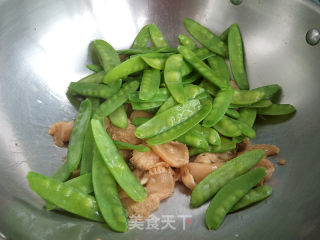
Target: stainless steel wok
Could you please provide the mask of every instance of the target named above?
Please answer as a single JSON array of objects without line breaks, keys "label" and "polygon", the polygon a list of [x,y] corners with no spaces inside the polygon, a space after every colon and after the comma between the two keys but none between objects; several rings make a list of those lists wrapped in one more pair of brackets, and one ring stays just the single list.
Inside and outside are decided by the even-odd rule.
[{"label": "stainless steel wok", "polygon": [[[82,239],[203,239],[319,239],[320,231],[320,141],[319,135],[320,110],[320,44],[313,46],[306,43],[305,36],[310,28],[320,28],[320,7],[317,0],[245,0],[239,5],[233,5],[227,0],[33,0],[0,0],[0,198],[0,238],[17,240]],[[243,33],[249,79],[252,87],[275,83],[282,85],[281,102],[296,105],[297,114],[286,121],[276,118],[259,121],[255,143],[268,143],[280,146],[282,158],[287,159],[287,166],[277,166],[274,176],[269,184],[274,190],[273,195],[267,200],[248,209],[228,216],[218,231],[207,231],[204,222],[206,205],[196,209],[189,209],[189,197],[182,186],[178,186],[173,196],[162,203],[154,215],[162,220],[166,214],[174,217],[174,228],[145,230],[133,229],[124,234],[111,232],[106,225],[87,221],[64,213],[48,212],[42,208],[44,202],[29,189],[25,176],[30,169],[50,176],[62,164],[61,158],[66,155],[66,150],[55,147],[51,138],[47,134],[48,126],[56,121],[72,119],[76,113],[65,94],[69,82],[78,80],[90,72],[84,67],[90,60],[88,45],[94,39],[103,38],[118,49],[129,47],[139,29],[146,23],[156,23],[173,46],[177,45],[177,34],[186,32],[183,26],[183,17],[191,17],[205,25],[218,34],[232,23],[238,23]],[[271,160],[276,163],[277,158]]]}]

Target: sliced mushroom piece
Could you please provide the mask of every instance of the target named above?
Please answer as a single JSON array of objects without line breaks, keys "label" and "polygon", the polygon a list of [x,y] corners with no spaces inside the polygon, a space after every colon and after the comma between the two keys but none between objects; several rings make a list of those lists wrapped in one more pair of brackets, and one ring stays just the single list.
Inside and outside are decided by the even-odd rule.
[{"label": "sliced mushroom piece", "polygon": [[142,140],[137,138],[134,133],[134,132],[136,128],[131,122],[132,121],[128,120],[128,126],[126,129],[122,129],[115,126],[105,119],[105,126],[106,130],[112,139],[115,140],[125,142],[136,145],[142,143]]},{"label": "sliced mushroom piece", "polygon": [[259,184],[261,185],[263,184],[271,178],[275,170],[274,164],[268,159],[264,157],[265,158],[262,158],[254,168],[259,167],[260,167],[260,166],[265,168],[266,170],[266,175],[261,181]]},{"label": "sliced mushroom piece", "polygon": [[155,164],[161,162],[160,157],[157,155],[151,150],[147,152],[139,152],[135,150],[134,150],[131,158],[130,161],[134,167],[138,168],[139,169],[147,170],[155,166]]},{"label": "sliced mushroom piece", "polygon": [[279,155],[278,154],[280,153],[280,149],[277,146],[268,144],[255,144],[257,145],[252,145],[248,147],[248,151],[249,150],[261,149],[265,151],[267,156]]},{"label": "sliced mushroom piece", "polygon": [[186,145],[178,142],[172,141],[167,143],[159,145],[151,146],[152,150],[164,161],[166,162],[172,167],[180,168],[181,167],[189,162],[189,153],[188,149]]},{"label": "sliced mushroom piece", "polygon": [[57,122],[50,126],[48,133],[49,135],[53,136],[54,141],[57,147],[62,147],[66,144],[65,143],[69,142],[72,131],[72,129],[74,125],[74,121],[68,121],[70,122],[63,121],[59,121],[61,122]]},{"label": "sliced mushroom piece", "polygon": [[193,176],[194,180],[196,183],[197,184],[204,178],[223,164],[222,162],[216,163],[217,164],[212,164],[198,163],[194,162],[188,164],[187,167],[191,175]]},{"label": "sliced mushroom piece", "polygon": [[232,151],[227,151],[229,152],[221,153],[203,153],[198,155],[194,161],[194,162],[199,163],[204,163],[208,164],[213,163],[221,163],[221,165],[227,161],[228,161],[235,157],[235,153]]},{"label": "sliced mushroom piece", "polygon": [[173,176],[174,172],[170,167],[160,166],[156,166],[158,167],[151,168],[148,173],[148,180],[146,185],[146,189],[148,193],[149,194],[153,194],[158,196],[160,200],[162,200],[171,196],[174,190],[175,181]]},{"label": "sliced mushroom piece", "polygon": [[149,194],[144,202],[136,202],[131,199],[132,198],[127,198],[121,199],[121,201],[124,207],[125,207],[130,218],[133,218],[139,220],[143,220],[149,217],[152,212],[153,212],[159,207],[160,201],[159,197],[155,194]]},{"label": "sliced mushroom piece", "polygon": [[191,174],[187,166],[187,165],[184,166],[180,168],[181,179],[184,185],[188,188],[192,190],[193,190],[196,185],[196,183],[193,176]]}]

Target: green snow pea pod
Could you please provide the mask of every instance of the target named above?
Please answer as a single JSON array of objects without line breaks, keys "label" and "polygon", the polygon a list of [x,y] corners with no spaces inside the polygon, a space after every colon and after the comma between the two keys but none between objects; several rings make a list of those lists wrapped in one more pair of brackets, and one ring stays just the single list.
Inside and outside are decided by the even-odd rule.
[{"label": "green snow pea pod", "polygon": [[216,146],[220,145],[221,144],[221,140],[219,135],[217,131],[211,128],[208,128],[203,126],[199,124],[192,129],[192,130],[205,137],[210,144]]},{"label": "green snow pea pod", "polygon": [[67,154],[67,161],[68,169],[69,173],[70,173],[75,170],[78,166],[80,162],[82,154],[83,146],[85,138],[85,136],[88,130],[92,113],[92,106],[91,101],[87,99],[83,101],[82,100],[79,110],[75,123],[72,130],[71,136],[69,142]]},{"label": "green snow pea pod", "polygon": [[43,198],[48,201],[67,211],[83,217],[94,221],[103,222],[103,220],[100,212],[98,206],[94,197],[83,192],[74,187],[69,184],[58,181],[60,180],[55,179],[33,172],[28,172],[27,178],[30,188]]},{"label": "green snow pea pod", "polygon": [[270,107],[266,108],[261,108],[257,109],[257,113],[263,115],[277,116],[281,115],[285,115],[290,114],[296,112],[296,111],[295,107],[289,104],[272,104]]},{"label": "green snow pea pod", "polygon": [[[204,90],[204,89],[196,85],[191,84],[188,84],[184,85],[184,94],[186,98],[186,100],[191,100],[196,98],[205,91]],[[162,112],[178,104],[172,97],[169,97],[162,105],[158,111],[157,114]]]},{"label": "green snow pea pod", "polygon": [[[254,124],[256,117],[257,113],[256,109],[248,108],[241,108],[240,111],[240,116],[238,120],[238,121],[242,121],[244,123],[248,126],[252,128]],[[238,143],[242,142],[246,137],[247,136],[242,135],[241,136],[235,137],[232,140],[233,142]]]},{"label": "green snow pea pod", "polygon": [[220,77],[207,65],[200,59],[189,49],[183,46],[178,46],[178,50],[179,52],[190,65],[192,66],[205,78],[220,88],[223,88],[227,86],[226,81]]},{"label": "green snow pea pod", "polygon": [[168,131],[160,133],[159,135],[153,137],[146,141],[150,146],[155,145],[166,143],[179,137],[187,132],[200,122],[207,116],[213,106],[210,102],[208,105],[202,106],[200,110],[195,114],[189,118],[178,125],[169,129]]},{"label": "green snow pea pod", "polygon": [[224,79],[225,79],[226,83],[229,84],[230,79],[228,66],[227,65],[224,59],[220,56],[216,55],[217,56],[212,56],[208,58],[208,63],[209,65],[218,76]]},{"label": "green snow pea pod", "polygon": [[215,96],[218,94],[219,90],[219,88],[215,87],[212,83],[207,80],[203,80],[199,85],[201,87],[205,89],[210,95]]},{"label": "green snow pea pod", "polygon": [[217,36],[210,31],[210,30],[193,20],[188,18],[184,18],[184,25],[187,30],[193,38],[194,38],[200,43],[211,51],[225,57],[228,55],[228,49],[226,44]]},{"label": "green snow pea pod", "polygon": [[238,120],[243,122],[247,124],[249,127],[253,127],[256,117],[257,112],[256,109],[247,108],[244,108],[240,109],[240,113],[239,111],[240,116]]},{"label": "green snow pea pod", "polygon": [[75,94],[84,96],[89,97],[94,97],[106,99],[110,97],[115,94],[118,90],[118,89],[104,84],[92,83],[75,82],[71,82],[69,85],[68,89],[71,94]]},{"label": "green snow pea pod", "polygon": [[202,149],[207,150],[209,149],[209,145],[208,142],[205,137],[199,134],[191,129],[192,130],[190,130],[176,139],[177,141],[185,144],[189,146]]},{"label": "green snow pea pod", "polygon": [[229,59],[232,73],[235,81],[239,87],[239,88],[243,90],[247,90],[249,89],[249,85],[245,68],[243,49],[242,43],[242,39],[241,35],[240,30],[237,24],[232,24],[229,29],[228,36],[228,45]]},{"label": "green snow pea pod", "polygon": [[[65,183],[70,185],[75,188],[76,188],[84,193],[89,194],[93,192],[92,177],[91,173],[88,173],[72,179],[66,182]],[[55,204],[48,202],[46,204],[46,209],[50,211],[50,210],[54,210],[57,206]]]},{"label": "green snow pea pod", "polygon": [[[92,163],[94,147],[94,140],[92,132],[91,125],[89,124],[88,130],[87,130],[84,141],[83,146],[81,160],[80,171],[80,175],[91,173],[92,169]],[[92,116],[98,107],[100,103],[99,99],[88,99],[91,101],[92,105]]]},{"label": "green snow pea pod", "polygon": [[219,91],[213,101],[213,106],[211,111],[207,117],[205,119],[203,123],[203,126],[207,127],[211,127],[216,125],[223,117],[226,112],[227,111],[232,99],[233,94],[233,90],[234,91],[232,87],[228,87]]},{"label": "green snow pea pod", "polygon": [[58,180],[62,182],[66,181],[69,177],[71,174],[68,169],[68,165],[66,161],[54,174],[52,177],[53,178]]},{"label": "green snow pea pod", "polygon": [[[204,92],[200,94],[196,97],[196,98],[200,100],[205,100],[210,99],[211,103],[212,101],[212,99],[209,93],[205,92]],[[200,103],[205,104],[203,102]]]},{"label": "green snow pea pod", "polygon": [[187,100],[190,100],[198,97],[200,94],[205,93],[205,89],[194,84],[188,84],[184,85],[184,94]]},{"label": "green snow pea pod", "polygon": [[147,24],[140,30],[135,39],[133,43],[131,48],[142,48],[147,47],[148,43],[150,39],[150,35],[149,30],[150,25],[148,24]]},{"label": "green snow pea pod", "polygon": [[150,118],[144,117],[136,117],[132,119],[132,124],[135,126],[139,126],[150,120]]},{"label": "green snow pea pod", "polygon": [[134,110],[150,110],[160,107],[162,104],[162,102],[138,102],[140,103],[135,102],[131,102],[132,108]]},{"label": "green snow pea pod", "polygon": [[155,115],[157,115],[162,112],[169,109],[170,108],[177,105],[177,103],[173,98],[171,95],[161,106],[157,112],[157,114]]},{"label": "green snow pea pod", "polygon": [[242,134],[250,138],[255,138],[256,136],[255,130],[251,127],[249,126],[245,123],[241,121],[230,118],[230,119],[238,128],[241,132],[241,134]]},{"label": "green snow pea pod", "polygon": [[117,53],[114,49],[110,44],[103,40],[95,40],[93,43],[95,48],[96,48],[100,62],[105,72],[108,72],[118,65],[120,64],[120,59]]},{"label": "green snow pea pod", "polygon": [[114,142],[118,149],[122,149],[135,150],[141,152],[146,152],[150,151],[150,148],[147,147],[143,145],[136,145],[130,144],[125,142],[117,141],[114,140]]},{"label": "green snow pea pod", "polygon": [[137,54],[156,53],[172,53],[176,52],[176,50],[175,48],[165,47],[147,47],[143,48],[127,49],[125,49],[116,51],[120,54],[124,54],[128,55]]},{"label": "green snow pea pod", "polygon": [[240,136],[242,132],[241,131],[239,128],[240,127],[231,120],[234,120],[224,115],[220,121],[216,124],[215,123],[214,127],[218,132],[224,136],[229,137],[235,137]]},{"label": "green snow pea pod", "polygon": [[272,105],[272,101],[271,101],[267,99],[263,99],[265,100],[260,100],[260,101],[246,107],[249,108],[266,108],[271,106]]},{"label": "green snow pea pod", "polygon": [[123,207],[119,197],[119,192],[117,184],[114,178],[108,169],[101,156],[97,148],[94,153],[93,163],[92,170],[92,175],[94,191],[97,202],[101,213],[104,219],[110,228],[118,232],[124,232],[128,229],[127,215],[125,210]]},{"label": "green snow pea pod", "polygon": [[212,146],[211,150],[210,152],[214,153],[218,153],[234,150],[236,148],[236,144],[227,138],[221,137],[220,138],[221,144],[216,146]]},{"label": "green snow pea pod", "polygon": [[259,187],[258,187],[251,190],[245,195],[233,206],[229,212],[230,213],[234,212],[249,206],[253,204],[261,201],[269,197],[272,193],[272,188],[266,185],[264,185]]},{"label": "green snow pea pod", "polygon": [[101,104],[96,111],[94,115],[94,118],[101,117],[106,117],[109,115],[128,100],[128,96],[129,94],[134,92],[138,89],[139,85],[139,82],[135,80],[132,81],[122,87],[118,92]]},{"label": "green snow pea pod", "polygon": [[[147,102],[163,102],[167,100],[170,96],[170,94],[167,88],[158,88],[155,90],[157,90],[155,94],[151,99],[147,100],[142,100],[139,98],[140,92],[136,92],[129,94],[129,101],[132,102],[140,103]],[[140,90],[141,92],[141,88],[140,86]]]},{"label": "green snow pea pod", "polygon": [[96,145],[100,153],[102,158],[113,176],[122,189],[127,193],[129,197],[135,201],[139,202],[144,200],[147,196],[147,192],[137,179],[133,174],[119,152],[113,141],[109,136],[105,129],[101,120],[97,119],[92,119],[91,124]]},{"label": "green snow pea pod", "polygon": [[244,153],[235,158],[232,159],[205,177],[193,190],[191,196],[191,207],[197,207],[201,205],[212,197],[216,193],[227,183],[231,180],[243,174],[249,170],[253,167],[265,156],[265,151],[258,149],[260,150],[255,150]]},{"label": "green snow pea pod", "polygon": [[109,120],[110,118],[111,123],[117,127],[124,129],[126,129],[128,126],[128,119],[126,111],[124,105],[122,105],[119,107],[113,112],[109,115]]},{"label": "green snow pea pod", "polygon": [[155,70],[147,69],[148,70],[144,70],[142,79],[140,87],[139,98],[139,99],[144,100],[150,100],[157,92],[159,88],[161,77],[160,71],[159,70]]},{"label": "green snow pea pod", "polygon": [[197,97],[201,94],[205,92],[205,89],[198,86],[198,85],[191,84],[187,84],[185,85],[184,86],[184,94],[187,100],[189,100],[193,99]]},{"label": "green snow pea pod", "polygon": [[201,75],[197,72],[193,72],[195,73],[191,73],[190,75],[184,77],[182,80],[183,85],[188,84],[190,84],[200,79]]},{"label": "green snow pea pod", "polygon": [[244,105],[230,104],[230,108],[232,109],[237,108],[254,108],[252,109],[261,108],[266,108],[271,106],[273,102],[268,99],[264,99],[262,100],[261,100],[253,104],[249,105]]},{"label": "green snow pea pod", "polygon": [[230,151],[235,149],[237,144],[228,139],[223,137],[219,137],[221,138],[221,144],[217,146],[213,146],[209,145],[209,150],[207,151],[202,150],[204,149],[196,148],[190,148],[189,151],[189,156],[194,156],[198,154],[206,152],[215,153],[220,153]]},{"label": "green snow pea pod", "polygon": [[105,75],[104,79],[104,83],[110,83],[119,79],[124,78],[133,73],[139,72],[140,71],[146,69],[148,65],[145,63],[141,57],[142,56],[138,56],[138,57],[128,59],[117,66],[115,67]]},{"label": "green snow pea pod", "polygon": [[182,81],[181,68],[183,60],[182,56],[180,54],[176,54],[169,57],[166,62],[164,72],[164,79],[167,87],[172,96],[176,102],[183,104],[185,100],[184,92],[183,87]]},{"label": "green snow pea pod", "polygon": [[232,102],[231,102],[232,104],[241,105],[250,105],[255,103],[263,99],[264,98],[264,94],[262,91],[244,90],[239,90],[235,89],[233,95]]},{"label": "green snow pea pod", "polygon": [[102,83],[105,75],[105,72],[104,71],[100,71],[95,73],[94,73],[87,76],[83,78],[76,82],[81,83]]},{"label": "green snow pea pod", "polygon": [[149,29],[151,40],[154,46],[159,48],[161,47],[163,48],[170,47],[166,40],[165,39],[163,35],[159,29],[155,24],[151,24],[149,27]]},{"label": "green snow pea pod", "polygon": [[269,98],[271,97],[276,93],[281,90],[281,89],[280,85],[276,84],[271,84],[273,85],[268,85],[253,89],[252,91],[256,91],[263,92],[264,96],[264,98]]},{"label": "green snow pea pod", "polygon": [[103,70],[103,69],[100,65],[94,64],[89,64],[85,66],[90,70],[95,72],[99,72]]},{"label": "green snow pea pod", "polygon": [[199,48],[198,47],[194,41],[192,39],[185,35],[181,34],[179,34],[178,39],[181,45],[182,45],[191,49],[191,50],[195,50]]},{"label": "green snow pea pod", "polygon": [[87,173],[82,175],[71,179],[66,182],[65,183],[70,185],[78,189],[83,192],[88,194],[93,192],[92,178],[92,174],[91,173]]},{"label": "green snow pea pod", "polygon": [[225,114],[230,117],[236,119],[238,119],[240,116],[239,112],[233,109],[231,109],[229,108],[226,112]]},{"label": "green snow pea pod", "polygon": [[[98,55],[99,61],[101,64],[105,72],[107,73],[115,67],[120,64],[120,59],[117,53],[113,47],[110,44],[103,40],[96,40],[92,42],[94,46]],[[110,87],[114,88],[115,89],[120,89],[122,83],[122,79],[119,79],[114,82],[110,83]]]},{"label": "green snow pea pod", "polygon": [[229,26],[219,37],[221,40],[227,43],[228,42],[228,38]]},{"label": "green snow pea pod", "polygon": [[180,104],[166,110],[158,114],[152,118],[147,122],[136,128],[135,133],[137,137],[142,139],[151,137],[159,134],[166,131],[175,126],[186,120],[195,114],[201,109],[201,105],[199,100],[195,99],[187,102],[184,104]]},{"label": "green snow pea pod", "polygon": [[209,229],[214,229],[214,230],[218,229],[222,222],[224,218],[232,207],[260,181],[266,174],[264,167],[259,167],[247,173],[232,180],[223,187],[217,194],[210,203],[208,208],[206,212],[206,224]]},{"label": "green snow pea pod", "polygon": [[195,55],[200,59],[202,60],[202,61],[207,59],[213,56],[215,56],[215,53],[211,52],[209,49],[205,48],[199,48],[195,50],[194,51]]},{"label": "green snow pea pod", "polygon": [[171,53],[170,55],[159,53],[150,53],[146,54],[140,55],[143,60],[151,67],[158,70],[163,70],[165,66],[165,63],[167,59],[167,57],[172,55]]},{"label": "green snow pea pod", "polygon": [[184,77],[191,73],[192,73],[193,69],[191,65],[184,61],[182,62],[181,71],[180,69],[182,77]]}]

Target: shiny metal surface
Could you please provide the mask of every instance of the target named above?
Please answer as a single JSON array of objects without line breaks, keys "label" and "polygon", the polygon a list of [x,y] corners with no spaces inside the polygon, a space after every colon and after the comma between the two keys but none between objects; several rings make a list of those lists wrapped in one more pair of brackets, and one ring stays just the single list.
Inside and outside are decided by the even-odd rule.
[{"label": "shiny metal surface", "polygon": [[[197,239],[319,239],[320,229],[320,188],[319,184],[320,170],[319,126],[320,80],[320,44],[313,46],[308,45],[305,40],[306,32],[312,28],[320,28],[320,7],[313,2],[305,0],[245,0],[238,7],[225,0],[90,0],[27,0],[0,0],[0,152],[0,232],[9,239],[19,240],[80,239]],[[90,72],[84,67],[90,60],[88,45],[94,39],[101,38],[107,40],[117,49],[129,47],[138,31],[144,24],[155,22],[163,32],[172,46],[177,44],[176,36],[180,33],[186,33],[183,27],[183,17],[192,17],[219,34],[233,22],[239,23],[244,39],[249,79],[252,87],[275,83],[282,85],[281,102],[295,104],[298,113],[288,120],[274,119],[258,122],[255,143],[270,143],[281,147],[281,158],[287,159],[287,166],[276,166],[276,172],[269,184],[274,190],[273,195],[265,201],[249,209],[228,216],[218,231],[207,231],[204,222],[204,216],[207,205],[197,209],[189,209],[189,197],[182,186],[178,186],[173,196],[161,204],[155,216],[172,215],[176,218],[175,230],[168,228],[164,230],[131,230],[124,234],[111,232],[105,225],[91,222],[62,213],[48,212],[42,209],[43,201],[29,189],[25,177],[30,169],[50,176],[61,164],[61,158],[66,155],[66,150],[55,147],[51,138],[47,134],[48,126],[56,121],[73,119],[76,112],[64,94],[70,81],[76,81]],[[183,221],[178,215],[191,215],[192,222],[182,228]]]}]

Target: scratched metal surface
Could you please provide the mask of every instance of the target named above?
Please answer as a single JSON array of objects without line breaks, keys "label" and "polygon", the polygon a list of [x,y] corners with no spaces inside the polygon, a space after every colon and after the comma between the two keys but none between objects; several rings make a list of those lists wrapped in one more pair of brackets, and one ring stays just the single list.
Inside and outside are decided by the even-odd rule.
[{"label": "scratched metal surface", "polygon": [[[196,239],[318,239],[320,232],[320,190],[319,186],[320,168],[319,128],[320,114],[318,107],[320,100],[320,44],[311,48],[305,41],[305,34],[309,28],[320,28],[320,10],[318,5],[309,1],[291,0],[246,0],[238,7],[225,0],[158,0],[104,0],[28,0],[0,0],[0,159],[0,237],[17,240],[81,239]],[[245,45],[249,79],[253,87],[274,83],[280,84],[283,88],[281,102],[294,104],[299,112],[287,121],[276,119],[258,123],[256,143],[266,143],[275,144],[281,148],[281,156],[287,160],[287,165],[283,167],[276,166],[276,171],[269,185],[273,187],[274,193],[269,199],[249,209],[228,216],[218,231],[207,231],[204,222],[204,215],[207,205],[197,209],[189,209],[189,197],[182,186],[178,186],[173,196],[162,203],[155,215],[161,219],[165,215],[174,215],[176,229],[154,230],[131,230],[124,234],[112,233],[106,226],[57,212],[47,212],[41,208],[44,202],[28,188],[25,176],[30,169],[50,176],[61,164],[61,158],[66,155],[66,150],[55,147],[47,133],[49,125],[59,120],[71,120],[77,113],[64,94],[70,81],[75,81],[90,73],[84,66],[89,63],[88,46],[93,39],[101,38],[106,40],[118,49],[129,47],[138,31],[144,24],[155,22],[164,33],[172,47],[177,44],[177,34],[186,32],[183,27],[183,17],[191,17],[207,26],[215,32],[220,33],[233,22],[238,23],[242,31]],[[182,215],[191,215],[192,223],[183,227]]]}]

